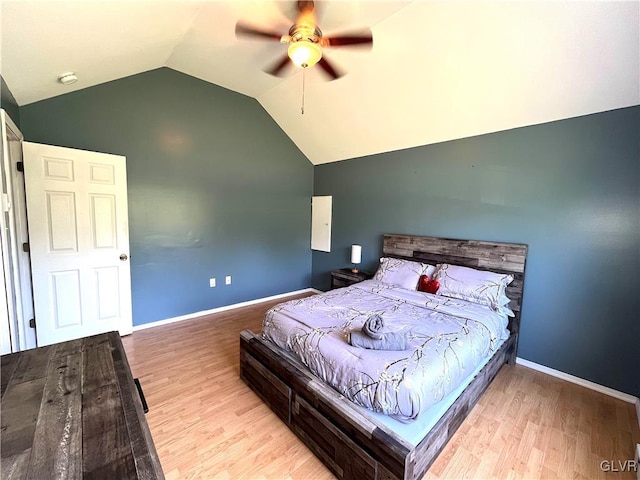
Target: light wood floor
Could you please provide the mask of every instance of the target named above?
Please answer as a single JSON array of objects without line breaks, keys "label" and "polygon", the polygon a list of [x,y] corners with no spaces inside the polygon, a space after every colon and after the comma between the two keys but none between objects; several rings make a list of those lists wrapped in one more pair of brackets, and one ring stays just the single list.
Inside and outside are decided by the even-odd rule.
[{"label": "light wood floor", "polygon": [[[174,324],[136,332],[123,340],[134,376],[140,378],[150,409],[147,418],[167,480],[184,479],[334,479],[326,468],[239,378],[239,332],[248,328],[258,333],[265,310],[277,302],[270,302]],[[505,366],[426,475],[424,479],[501,478],[561,479],[606,478],[618,480],[635,478],[635,473],[604,473],[599,469],[602,460],[633,460],[636,441],[640,443],[640,433],[633,405],[516,365]]]}]

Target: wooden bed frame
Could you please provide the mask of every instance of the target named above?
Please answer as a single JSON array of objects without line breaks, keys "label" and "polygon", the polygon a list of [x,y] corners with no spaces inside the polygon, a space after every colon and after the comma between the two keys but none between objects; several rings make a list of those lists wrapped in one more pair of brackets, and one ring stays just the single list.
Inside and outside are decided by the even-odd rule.
[{"label": "wooden bed frame", "polygon": [[433,462],[505,363],[514,363],[516,359],[527,245],[480,241],[447,239],[419,236],[384,234],[383,256],[408,259],[432,264],[447,263],[514,275],[514,280],[506,291],[511,301],[510,306],[516,316],[509,321],[510,336],[420,443],[414,446],[371,417],[364,414],[356,406],[310,372],[299,360],[260,336],[246,330],[240,334],[240,376],[339,479],[410,480],[421,479]]}]

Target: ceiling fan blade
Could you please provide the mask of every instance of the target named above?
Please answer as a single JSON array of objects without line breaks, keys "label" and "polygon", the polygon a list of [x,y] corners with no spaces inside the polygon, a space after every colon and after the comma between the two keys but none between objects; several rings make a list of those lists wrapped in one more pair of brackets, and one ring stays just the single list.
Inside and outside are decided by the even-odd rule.
[{"label": "ceiling fan blade", "polygon": [[276,32],[261,29],[239,22],[236,25],[235,31],[236,35],[258,37],[271,39],[281,41],[282,35]]},{"label": "ceiling fan blade", "polygon": [[373,43],[373,39],[372,35],[369,31],[368,33],[357,34],[353,35],[342,35],[327,37],[322,37],[321,42],[323,46],[331,47],[350,46],[358,45],[361,46],[371,46]]},{"label": "ceiling fan blade", "polygon": [[289,65],[294,65],[290,61],[289,57],[286,54],[283,59],[274,64],[269,68],[264,70],[265,72],[275,76],[280,76],[285,68]]},{"label": "ceiling fan blade", "polygon": [[339,78],[344,75],[324,57],[317,63],[325,72],[327,74],[331,77],[331,81]]}]

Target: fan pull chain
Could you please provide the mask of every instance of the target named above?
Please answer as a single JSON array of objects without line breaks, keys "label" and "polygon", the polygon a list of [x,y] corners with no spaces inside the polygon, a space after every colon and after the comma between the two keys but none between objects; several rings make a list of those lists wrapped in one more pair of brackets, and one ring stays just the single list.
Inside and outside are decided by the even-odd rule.
[{"label": "fan pull chain", "polygon": [[306,68],[303,68],[302,74],[303,72],[302,79],[302,97],[301,112],[302,116],[304,113],[304,109],[305,91],[305,76]]}]

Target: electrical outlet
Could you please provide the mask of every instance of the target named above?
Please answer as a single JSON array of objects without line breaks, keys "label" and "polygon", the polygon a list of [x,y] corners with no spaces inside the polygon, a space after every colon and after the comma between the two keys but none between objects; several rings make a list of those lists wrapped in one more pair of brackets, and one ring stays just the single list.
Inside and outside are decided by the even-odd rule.
[{"label": "electrical outlet", "polygon": [[225,283],[226,285],[230,285],[232,282],[232,278],[230,275],[225,277]]},{"label": "electrical outlet", "polygon": [[210,288],[212,288],[216,287],[216,279],[214,278],[210,278],[209,284],[210,286]]}]

